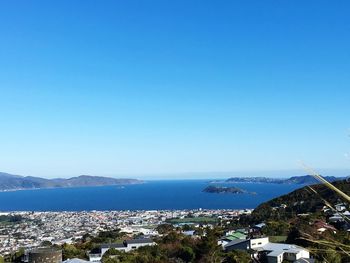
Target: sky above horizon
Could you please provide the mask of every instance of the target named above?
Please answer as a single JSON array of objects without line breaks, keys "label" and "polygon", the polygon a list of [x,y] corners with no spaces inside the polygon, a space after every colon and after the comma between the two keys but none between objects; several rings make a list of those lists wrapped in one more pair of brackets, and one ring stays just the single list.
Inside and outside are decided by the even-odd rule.
[{"label": "sky above horizon", "polygon": [[105,1],[22,1],[1,1],[0,11],[0,171],[18,174],[48,177],[67,177],[82,174],[114,176],[132,174],[164,174],[164,178],[179,174],[238,171],[261,171],[299,170],[304,175],[300,160],[317,169],[349,170],[350,159],[347,154],[350,150],[349,128],[350,106],[350,30],[349,1]]}]

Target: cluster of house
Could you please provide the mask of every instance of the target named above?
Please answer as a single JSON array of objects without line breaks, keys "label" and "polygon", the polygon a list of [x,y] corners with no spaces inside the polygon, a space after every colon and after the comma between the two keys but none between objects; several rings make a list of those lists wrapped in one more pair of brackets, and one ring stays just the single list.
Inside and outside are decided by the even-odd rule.
[{"label": "cluster of house", "polygon": [[[338,203],[340,204],[336,204],[334,208],[335,208],[336,211],[333,210],[327,207],[324,207],[323,211],[331,217],[327,218],[330,223],[343,222],[350,221],[348,220],[350,217],[350,213],[347,209],[346,205],[342,203]],[[346,225],[348,231],[350,231],[350,224]]]},{"label": "cluster of house", "polygon": [[[279,243],[274,243],[269,241],[269,237],[249,238],[251,232],[258,232],[266,225],[263,223],[256,225],[249,229],[238,229],[225,232],[227,234],[218,240],[218,245],[222,246],[222,249],[227,252],[234,250],[243,250],[249,252],[252,258],[259,261],[264,259],[269,263],[281,263],[285,260],[295,263],[313,263],[316,261],[311,258],[308,250],[302,247],[295,245]],[[98,250],[90,253],[89,256],[89,261],[94,262],[100,262],[103,256],[109,249],[113,248],[120,251],[128,252],[134,249],[136,249],[142,246],[149,246],[157,244],[152,239],[148,238],[127,240],[120,243],[102,244]],[[183,234],[195,237],[193,229],[189,231],[183,231]]]},{"label": "cluster of house", "polygon": [[33,249],[41,246],[42,241],[52,242],[52,244],[61,245],[65,243],[70,244],[80,239],[87,233],[94,236],[100,232],[118,227],[120,231],[132,236],[141,234],[154,236],[158,234],[155,228],[157,225],[162,224],[167,220],[175,219],[183,219],[191,215],[191,217],[213,217],[224,220],[244,214],[250,214],[252,210],[248,209],[241,210],[221,209],[212,210],[206,209],[192,209],[188,210],[145,210],[133,211],[129,210],[119,211],[89,211],[69,212],[65,211],[59,212],[8,212],[4,213],[0,212],[0,215],[9,216],[19,216],[23,219],[12,224],[4,224],[0,225],[0,256],[8,255],[17,251],[21,248],[28,249]]},{"label": "cluster of house", "polygon": [[[118,224],[122,232],[128,233],[130,237],[140,233],[146,236],[155,236],[159,235],[155,229],[146,227],[150,225],[157,225],[164,222],[166,218],[174,218],[174,210],[169,215],[162,211],[123,212],[124,214],[120,212],[93,212],[88,212],[72,214],[63,213],[57,214],[53,213],[29,214],[24,214],[29,218],[41,218],[40,222],[46,224],[43,228],[46,232],[41,236],[40,240],[45,240],[45,234],[55,227],[65,224],[63,229],[67,232],[71,231],[82,236],[82,230],[93,229],[96,231],[102,231],[105,227],[104,223],[108,222],[107,226]],[[308,250],[300,246],[288,244],[270,242],[269,238],[257,235],[266,224],[262,223],[254,226],[249,229],[237,229],[226,232],[224,236],[218,240],[218,245],[222,246],[223,250],[228,252],[234,250],[244,250],[248,252],[253,259],[259,260],[263,259],[269,263],[280,263],[285,260],[295,263],[313,263],[314,259],[310,258],[310,254]],[[104,254],[111,248],[121,251],[128,252],[143,246],[150,246],[156,244],[151,238],[139,238],[124,241],[119,243],[103,244],[97,249],[91,251],[88,255],[90,262],[100,262]],[[327,216],[327,222],[320,220],[314,221],[315,230],[321,234],[325,231],[329,231],[336,232],[337,230],[332,224],[341,222],[350,230],[350,226],[347,222],[350,217],[350,213],[344,204],[339,203],[335,207],[336,211],[330,209],[326,207],[323,210]],[[63,224],[60,220],[64,214],[69,216],[70,221],[74,219],[77,223],[73,227],[64,220]],[[182,231],[182,233],[195,238],[199,237],[194,230]],[[199,227],[199,224],[186,222],[182,222],[174,225],[178,227],[192,224],[192,227]],[[234,211],[221,211],[221,217],[224,213],[225,218],[232,218]],[[89,262],[81,259],[71,259],[63,262],[74,263]],[[197,215],[210,212],[209,211],[193,211],[193,214]],[[181,216],[185,217],[186,212],[180,211],[177,217]],[[40,261],[33,261],[34,256],[32,256],[32,262],[29,258],[26,262],[35,263]],[[49,261],[53,263],[58,263],[62,262],[62,257],[56,261]],[[251,238],[251,231],[255,231],[254,238]],[[27,224],[32,222],[28,220],[20,224]],[[308,214],[301,214],[297,216],[308,216]],[[286,208],[285,204],[278,208]],[[208,223],[207,227],[214,227]],[[23,225],[18,225],[18,228],[23,227]],[[39,254],[31,253],[39,256],[41,252]]]},{"label": "cluster of house", "polygon": [[[327,216],[327,222],[326,222],[322,220],[317,220],[313,222],[313,224],[319,234],[321,234],[326,231],[329,231],[334,233],[334,234],[340,229],[345,231],[350,232],[350,213],[347,209],[346,205],[342,203],[340,203],[335,205],[334,209],[329,208],[328,206],[324,206],[323,209],[324,214]],[[337,225],[336,229],[333,225]]]},{"label": "cluster of house", "polygon": [[[229,231],[218,241],[218,245],[221,245],[224,251],[228,252],[234,250],[244,250],[250,253],[253,259],[260,260],[264,258],[266,259],[268,263],[281,263],[285,260],[295,263],[315,263],[314,259],[310,258],[310,254],[308,250],[299,246],[288,244],[270,242],[268,237],[248,239],[248,230],[244,229],[238,229],[233,231]],[[98,250],[89,254],[89,262],[101,262],[102,257],[109,249],[113,248],[120,251],[128,252],[143,246],[149,246],[157,244],[152,239],[146,238],[139,239],[127,240],[120,243],[102,244]],[[258,224],[255,228],[263,227],[263,224]]]},{"label": "cluster of house", "polygon": [[[312,263],[316,261],[312,258],[311,258],[308,250],[300,246],[288,244],[270,242],[269,237],[254,238],[248,239],[249,234],[247,229],[239,229],[230,231],[217,242],[226,251],[237,250],[244,250],[249,252],[253,259],[259,260],[263,258],[269,263],[280,263],[287,259],[288,262],[299,263]],[[337,223],[341,226],[343,230],[350,232],[350,213],[347,209],[346,204],[340,203],[335,205],[335,211],[326,206],[323,208],[323,212],[327,215],[327,222],[320,220],[316,220],[310,224],[314,226],[316,231],[320,234],[326,231],[336,233],[337,229],[332,224]],[[257,231],[266,225],[262,223],[253,227],[248,231]],[[297,216],[309,216],[309,214],[300,214]],[[286,208],[286,205],[282,204],[279,208]]]},{"label": "cluster of house", "polygon": [[[228,231],[218,241],[218,245],[220,245],[224,251],[229,252],[233,250],[244,250],[251,254],[252,259],[259,261],[263,259],[269,263],[281,263],[285,260],[295,263],[315,263],[314,259],[310,258],[310,254],[308,250],[300,246],[288,244],[270,242],[269,237],[249,238],[252,231],[258,232],[266,225],[263,223],[256,225],[249,229],[239,229]],[[151,246],[156,244],[151,238],[143,237],[142,238],[132,239],[117,243],[100,244],[99,248],[95,249],[88,254],[89,261],[78,259],[71,259],[64,261],[64,263],[101,262],[102,258],[107,251],[112,248],[119,251],[128,252],[143,246]],[[58,263],[62,263],[62,252],[48,249],[37,249],[33,251],[29,251],[29,256],[25,262],[34,263],[43,262]],[[195,232],[191,231],[183,231],[183,233],[188,235],[193,236]],[[47,261],[40,261],[41,258],[45,258]]]},{"label": "cluster of house", "polygon": [[37,248],[29,250],[26,253],[23,257],[21,261],[21,262],[28,263],[79,263],[88,262],[88,261],[76,258],[70,259],[63,261],[62,260],[62,251],[63,250],[59,249],[44,247],[40,247],[42,248]]},{"label": "cluster of house", "polygon": [[93,262],[100,263],[104,254],[110,249],[113,248],[120,251],[128,252],[143,246],[150,246],[156,244],[152,239],[148,238],[140,238],[136,239],[126,240],[120,243],[102,244],[96,251],[89,253],[89,261],[81,259],[75,258],[62,261],[62,250],[53,248],[45,247],[38,248],[32,249],[27,251],[22,260],[22,262],[29,263],[74,263]]}]

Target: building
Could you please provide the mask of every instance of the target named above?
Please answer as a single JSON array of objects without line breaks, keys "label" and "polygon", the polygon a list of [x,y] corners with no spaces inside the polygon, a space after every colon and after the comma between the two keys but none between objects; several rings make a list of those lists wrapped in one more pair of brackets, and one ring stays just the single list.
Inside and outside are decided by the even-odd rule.
[{"label": "building", "polygon": [[74,259],[69,259],[62,262],[65,263],[79,263],[90,262],[88,261],[76,258],[72,258]]},{"label": "building", "polygon": [[263,237],[265,238],[260,238],[243,240],[237,239],[230,242],[225,245],[224,248],[225,251],[239,250],[243,250],[250,251],[251,255],[256,259],[260,259],[265,258],[268,263],[282,263],[284,259],[292,262],[298,262],[298,260],[303,260],[303,262],[315,262],[310,257],[309,251],[299,246],[287,244],[277,243],[270,243],[268,237]]},{"label": "building", "polygon": [[337,230],[334,226],[330,225],[325,222],[320,220],[316,220],[314,223],[314,225],[318,233],[321,234],[326,231],[328,230],[329,231],[333,232],[334,234],[338,231]]},{"label": "building", "polygon": [[341,212],[346,210],[346,206],[342,203],[338,203],[340,204],[336,204],[335,207],[336,211]]},{"label": "building", "polygon": [[226,235],[226,236],[221,237],[219,241],[218,240],[218,245],[222,245],[220,246],[224,247],[229,243],[232,241],[237,240],[245,240],[247,239],[247,235],[239,231],[233,232],[235,231],[229,231]]},{"label": "building", "polygon": [[343,215],[339,213],[335,213],[333,216],[329,217],[328,221],[331,222],[342,222],[344,221],[344,217]]},{"label": "building", "polygon": [[151,246],[156,244],[152,239],[146,238],[141,238],[143,239],[138,239],[126,240],[121,243],[117,243],[103,244],[100,246],[100,250],[99,253],[90,253],[89,256],[89,261],[94,262],[99,262],[102,258],[105,253],[110,249],[113,248],[120,251],[128,252],[143,246]]},{"label": "building", "polygon": [[155,245],[156,244],[152,239],[146,238],[141,238],[143,239],[138,239],[126,240],[121,243],[109,244],[102,244],[101,247],[101,251],[102,255],[110,248],[114,248],[121,251],[128,252],[132,250],[136,249],[143,246]]},{"label": "building", "polygon": [[61,263],[62,261],[62,251],[58,249],[50,248],[38,248],[28,252],[28,262],[31,263]]}]

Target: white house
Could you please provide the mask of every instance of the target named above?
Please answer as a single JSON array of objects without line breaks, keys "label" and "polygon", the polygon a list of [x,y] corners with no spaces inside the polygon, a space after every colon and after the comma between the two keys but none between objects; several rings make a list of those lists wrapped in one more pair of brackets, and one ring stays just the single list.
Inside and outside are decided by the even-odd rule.
[{"label": "white house", "polygon": [[109,249],[113,248],[120,251],[128,252],[143,246],[151,246],[156,244],[152,239],[146,238],[141,238],[143,239],[138,239],[126,240],[121,243],[117,243],[103,244],[100,247],[100,253],[89,254],[89,261],[94,262],[100,262],[103,256]]},{"label": "white house", "polygon": [[62,262],[63,263],[79,263],[90,262],[88,261],[76,258],[72,258],[74,259],[69,259]]},{"label": "white house", "polygon": [[224,250],[229,251],[239,249],[243,250],[252,251],[252,256],[257,259],[265,256],[268,263],[282,263],[283,260],[287,260],[292,262],[296,262],[299,260],[304,260],[304,262],[315,262],[310,257],[309,251],[299,246],[287,244],[277,243],[273,243],[269,242],[269,237],[261,238],[243,240],[234,240],[225,245]]}]

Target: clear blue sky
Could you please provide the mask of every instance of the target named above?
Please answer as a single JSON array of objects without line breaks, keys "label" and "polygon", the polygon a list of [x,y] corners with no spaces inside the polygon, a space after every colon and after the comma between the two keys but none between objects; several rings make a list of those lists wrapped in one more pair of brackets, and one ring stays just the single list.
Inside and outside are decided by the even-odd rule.
[{"label": "clear blue sky", "polygon": [[80,175],[168,174],[222,171],[261,171],[299,169],[301,159],[315,168],[346,169],[350,167],[350,160],[344,156],[350,149],[350,30],[350,1],[183,1],[1,1],[0,9],[0,170],[12,173],[50,177]]}]

